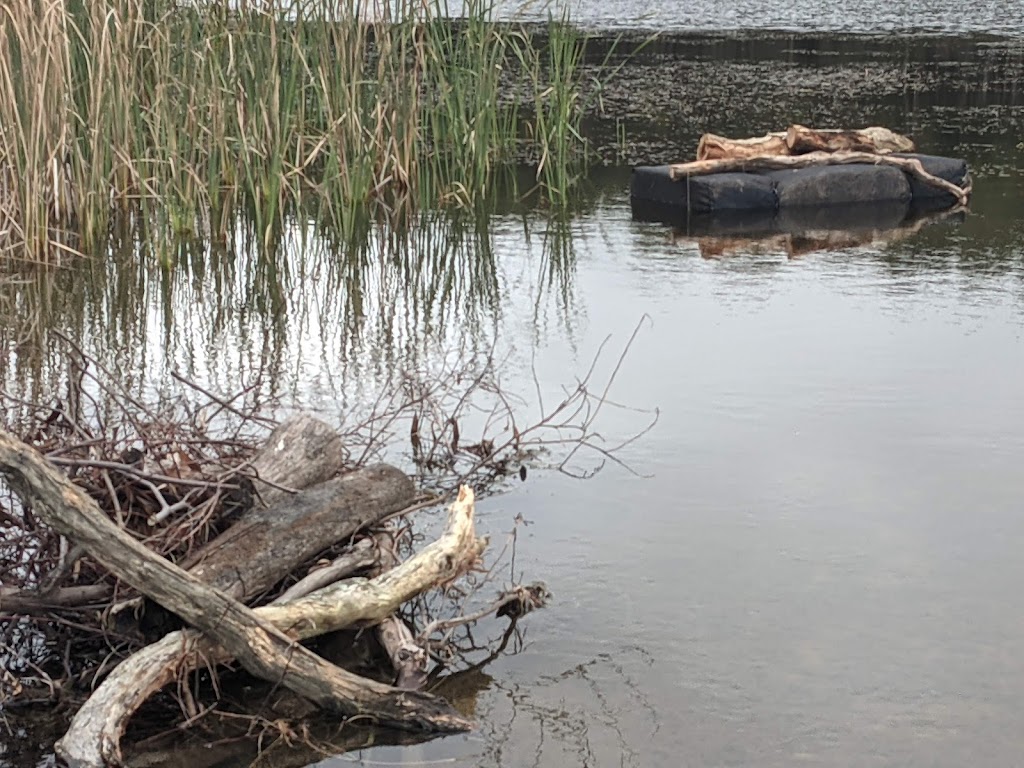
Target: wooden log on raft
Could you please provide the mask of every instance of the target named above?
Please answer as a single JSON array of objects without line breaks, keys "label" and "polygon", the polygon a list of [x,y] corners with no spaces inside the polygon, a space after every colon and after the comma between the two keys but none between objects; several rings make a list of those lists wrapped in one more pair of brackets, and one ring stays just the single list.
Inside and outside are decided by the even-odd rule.
[{"label": "wooden log on raft", "polygon": [[962,188],[955,184],[928,173],[918,159],[862,152],[813,152],[797,156],[771,156],[747,158],[703,160],[671,165],[669,171],[672,178],[678,180],[694,176],[737,171],[750,172],[769,170],[805,168],[816,166],[851,164],[874,164],[891,165],[911,174],[925,183],[953,196],[959,205],[967,206],[970,197],[971,185]]},{"label": "wooden log on raft", "polygon": [[[371,625],[388,618],[411,598],[436,586],[448,583],[475,567],[488,542],[487,537],[476,538],[474,523],[474,498],[471,489],[463,487],[450,509],[447,526],[442,536],[409,559],[374,579],[353,579],[327,587],[297,600],[255,608],[253,613],[300,640],[350,627]],[[198,631],[189,629],[173,632],[130,657],[115,668],[77,712],[65,736],[56,744],[58,753],[86,768],[120,763],[120,739],[132,714],[153,694],[172,681],[202,665],[224,663],[231,660],[231,653]]]},{"label": "wooden log on raft", "polygon": [[773,133],[758,137],[739,139],[732,139],[708,133],[702,136],[698,144],[696,156],[698,161],[723,159],[727,158],[732,159],[766,156],[780,156],[790,154],[785,140],[785,134]]},{"label": "wooden log on raft", "polygon": [[915,148],[914,142],[907,137],[883,127],[870,127],[856,130],[816,129],[793,124],[784,132],[770,133],[760,137],[741,139],[732,139],[712,134],[704,134],[699,141],[696,157],[697,161],[724,159],[740,159],[758,157],[803,155],[812,152],[847,152],[851,151],[880,153],[899,152],[913,152]]},{"label": "wooden log on raft", "polygon": [[[357,676],[332,665],[305,648],[269,621],[147,549],[118,527],[85,494],[51,466],[39,453],[0,429],[0,472],[23,501],[32,504],[34,513],[48,525],[78,544],[113,574],[195,626],[257,677],[278,683],[323,708],[351,716],[365,716],[389,726],[444,731],[468,730],[470,723],[440,699],[420,692],[398,690]],[[307,617],[289,615],[290,625]],[[472,516],[472,497],[469,491],[469,511],[462,514]]]},{"label": "wooden log on raft", "polygon": [[885,153],[896,152],[909,153],[915,151],[915,144],[911,139],[883,127],[872,127],[856,130],[824,130],[808,128],[800,125],[791,125],[786,132],[786,143],[790,155],[800,155],[812,152],[864,152]]}]

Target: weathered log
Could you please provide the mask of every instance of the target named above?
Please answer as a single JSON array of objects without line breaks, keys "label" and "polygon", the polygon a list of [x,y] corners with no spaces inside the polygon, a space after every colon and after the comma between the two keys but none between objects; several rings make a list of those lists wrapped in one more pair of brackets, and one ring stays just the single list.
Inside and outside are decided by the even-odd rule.
[{"label": "weathered log", "polygon": [[364,538],[357,542],[354,546],[327,565],[313,570],[282,593],[275,601],[279,603],[297,599],[342,579],[357,571],[374,565],[377,561],[374,544],[370,539]]},{"label": "weathered log", "polygon": [[[387,488],[376,488],[381,506],[374,506],[373,499],[345,496],[350,488],[361,494],[366,489],[361,479],[372,483],[372,476],[357,474],[308,496],[298,493],[338,475],[344,465],[344,453],[339,434],[326,423],[307,414],[296,415],[278,424],[248,465],[254,473],[253,485],[262,503],[244,511],[229,529],[177,565],[188,571],[203,562],[199,577],[243,601],[262,592],[292,572],[294,567],[356,531],[365,521],[349,517],[351,504],[370,501],[367,511],[371,520],[402,508],[413,491],[411,482],[396,470],[389,473],[394,482]],[[117,627],[123,615],[138,615],[143,601],[137,597],[115,603],[109,610],[110,621]],[[145,615],[146,626],[163,627],[167,615],[151,605]],[[319,527],[326,517],[333,524]]]},{"label": "weathered log", "polygon": [[[408,560],[372,580],[354,579],[337,583],[295,601],[256,608],[254,614],[302,640],[348,627],[373,625],[393,614],[408,600],[433,587],[453,581],[475,566],[487,545],[487,537],[477,538],[473,526],[474,506],[472,490],[464,487],[449,512],[447,527],[442,536]],[[191,629],[174,632],[130,657],[112,671],[76,714],[66,735],[58,744],[58,752],[67,758],[73,757],[81,766],[99,766],[120,761],[120,738],[132,714],[154,693],[170,682],[202,664],[215,664],[230,661],[231,653],[197,631]]]},{"label": "weathered log", "polygon": [[417,644],[411,630],[398,615],[392,615],[384,620],[377,628],[379,642],[388,654],[392,666],[396,673],[395,686],[402,689],[419,690],[426,684],[428,656],[426,650]]},{"label": "weathered log", "polygon": [[697,161],[721,159],[742,159],[755,157],[800,155],[817,151],[831,152],[852,151],[878,153],[901,152],[913,152],[915,147],[913,140],[883,127],[871,127],[854,130],[828,129],[816,129],[792,124],[785,132],[775,132],[759,137],[732,139],[712,134],[704,134],[699,141],[696,156]]},{"label": "weathered log", "polygon": [[321,420],[307,414],[299,414],[283,422],[275,428],[249,464],[255,474],[254,485],[265,506],[273,505],[290,496],[288,489],[299,490],[324,482],[338,474],[343,469],[345,458],[341,439],[337,431]]},{"label": "weathered log", "polygon": [[247,671],[261,678],[278,683],[326,709],[349,715],[360,715],[397,727],[455,731],[469,729],[470,723],[437,697],[410,691],[402,691],[361,678],[332,665],[300,645],[265,618],[256,615],[244,606],[155,554],[121,530],[84,493],[51,467],[36,451],[0,429],[0,470],[11,486],[44,522],[85,548],[89,554],[119,578],[187,620],[234,656]]},{"label": "weathered log", "polygon": [[786,143],[785,134],[772,133],[759,137],[740,139],[732,139],[708,133],[701,136],[698,145],[696,156],[698,161],[728,158],[735,159],[751,157],[789,155],[789,149]]},{"label": "weathered log", "polygon": [[[342,467],[343,453],[338,433],[319,420],[307,416],[287,421],[274,431],[252,463],[257,475],[274,484],[260,488],[260,495],[269,506],[250,509],[223,534],[180,564],[199,578],[231,596],[244,601],[268,589],[302,563],[359,530],[408,505],[416,492],[411,480],[399,470],[386,464],[357,470],[324,483]],[[279,485],[307,488],[300,493],[290,494]]]},{"label": "weathered log", "polygon": [[915,151],[915,144],[911,139],[883,127],[872,127],[856,130],[813,129],[798,125],[791,125],[786,131],[786,143],[790,155],[800,155],[818,151],[831,152],[857,152],[880,153],[900,152],[907,153]]},{"label": "weathered log", "polygon": [[[272,504],[290,497],[292,493],[282,489],[285,484],[292,490],[300,490],[336,475],[344,467],[344,453],[338,433],[323,421],[307,414],[299,414],[288,419],[276,427],[249,464],[256,476],[253,482],[264,502]],[[12,614],[38,614],[60,609],[74,608],[107,602],[113,594],[113,588],[103,583],[43,591],[0,587],[0,611]],[[127,610],[135,611],[143,601],[136,597],[120,601],[109,607],[109,614],[113,617]]]},{"label": "weathered log", "polygon": [[267,590],[300,565],[337,542],[346,540],[360,530],[409,505],[414,498],[415,488],[409,477],[393,466],[383,464],[357,470],[286,498],[266,509],[254,509],[202,550],[200,554],[182,563],[192,575],[232,597],[244,601]]},{"label": "weathered log", "polygon": [[61,588],[42,595],[31,590],[23,590],[5,587],[0,587],[0,613],[27,615],[48,613],[58,609],[83,607],[92,604],[102,604],[108,601],[112,592],[111,588],[104,584],[91,584]]},{"label": "weathered log", "polygon": [[693,176],[738,171],[751,172],[765,170],[791,169],[830,165],[857,164],[891,165],[911,174],[925,183],[953,196],[959,205],[967,205],[970,197],[971,185],[962,188],[948,181],[928,173],[918,159],[860,152],[813,152],[799,156],[763,157],[731,159],[703,160],[670,165],[671,178],[678,180]]}]

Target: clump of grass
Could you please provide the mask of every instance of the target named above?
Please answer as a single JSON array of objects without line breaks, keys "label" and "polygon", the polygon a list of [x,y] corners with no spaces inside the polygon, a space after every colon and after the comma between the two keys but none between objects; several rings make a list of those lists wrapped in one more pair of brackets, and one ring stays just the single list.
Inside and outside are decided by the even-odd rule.
[{"label": "clump of grass", "polygon": [[[539,158],[539,177],[555,196],[563,195],[586,144],[580,131],[582,38],[565,19],[548,26],[547,54],[538,53],[524,28],[495,22],[488,0],[468,0],[458,21],[452,19],[445,0],[335,0],[294,0],[290,3],[182,5],[174,0],[11,0],[0,11],[0,247],[42,260],[70,231],[86,252],[102,240],[114,216],[128,211],[170,239],[208,228],[211,237],[223,239],[232,221],[231,211],[243,206],[257,224],[265,248],[272,245],[286,209],[312,197],[325,217],[345,227],[369,204],[393,209],[472,204],[489,195],[496,168],[528,153]],[[507,93],[532,93],[528,110]]]}]

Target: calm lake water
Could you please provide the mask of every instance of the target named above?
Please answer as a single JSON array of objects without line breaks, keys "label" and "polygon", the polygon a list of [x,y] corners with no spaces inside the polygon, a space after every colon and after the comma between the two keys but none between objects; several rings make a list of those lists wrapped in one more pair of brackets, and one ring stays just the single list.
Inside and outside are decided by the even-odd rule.
[{"label": "calm lake water", "polygon": [[[556,597],[550,608],[526,619],[527,647],[494,663],[460,702],[480,720],[479,732],[411,747],[382,747],[328,759],[319,765],[600,766],[943,766],[1016,764],[1024,747],[1017,716],[1024,699],[1024,593],[1024,272],[1024,79],[1022,39],[958,35],[817,35],[814,29],[934,29],[946,33],[1024,31],[1021,4],[988,2],[967,10],[952,3],[881,3],[847,9],[825,3],[803,4],[770,19],[805,31],[673,36],[654,44],[621,75],[594,130],[612,137],[624,125],[627,145],[608,148],[609,167],[595,170],[576,216],[558,225],[529,210],[495,215],[482,240],[471,238],[433,263],[446,229],[416,241],[423,257],[415,274],[400,274],[385,257],[366,264],[359,289],[332,295],[326,274],[298,271],[272,296],[256,296],[260,278],[239,265],[224,285],[195,260],[172,275],[115,273],[112,280],[147,283],[143,307],[117,308],[115,291],[78,297],[87,345],[107,348],[140,386],[162,382],[173,367],[229,392],[271,360],[281,397],[336,418],[404,361],[427,367],[447,350],[498,344],[508,388],[533,401],[532,365],[548,399],[585,372],[605,337],[612,337],[600,379],[639,322],[641,329],[608,395],[618,403],[661,412],[655,429],[621,455],[640,476],[613,465],[585,482],[545,471],[478,505],[482,526],[498,534],[523,515],[515,567],[529,579],[544,579]],[[784,252],[749,248],[720,259],[704,259],[696,242],[664,225],[634,222],[628,201],[629,163],[673,161],[691,155],[702,131],[749,136],[789,124],[884,125],[913,134],[924,151],[967,158],[976,189],[969,216],[929,224],[901,240],[788,258]],[[700,2],[670,11],[678,26],[750,26],[762,18],[756,5],[723,20]],[[600,425],[607,438],[626,437],[648,419],[643,413],[609,410]],[[596,21],[670,12],[635,2],[601,4]],[[33,378],[7,367],[7,379],[31,390]],[[554,229],[567,236],[553,253],[543,237]]]},{"label": "calm lake water", "polygon": [[[981,0],[966,6],[953,0],[867,0],[857,3],[837,3],[826,0],[807,0],[797,3],[763,0],[740,3],[723,3],[719,0],[690,0],[684,3],[667,3],[656,0],[561,0],[553,3],[583,24],[602,29],[633,29],[639,26],[666,31],[689,31],[718,32],[725,30],[782,29],[801,31],[911,33],[961,33],[978,32],[1019,35],[1024,25],[1024,4],[1011,0]],[[548,5],[531,0],[505,0],[497,5],[508,15],[542,16],[547,13]]]}]

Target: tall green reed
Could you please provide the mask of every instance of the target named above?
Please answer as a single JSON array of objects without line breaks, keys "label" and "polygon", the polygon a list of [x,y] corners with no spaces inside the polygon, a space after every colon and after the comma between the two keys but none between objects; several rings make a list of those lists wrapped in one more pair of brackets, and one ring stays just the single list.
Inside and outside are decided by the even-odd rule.
[{"label": "tall green reed", "polygon": [[[524,27],[496,22],[488,0],[466,0],[461,18],[453,19],[446,0],[346,0],[293,0],[283,3],[182,5],[175,0],[11,0],[0,13],[0,247],[44,260],[63,242],[77,242],[82,250],[93,250],[109,230],[112,217],[127,213],[147,222],[154,236],[170,238],[200,234],[223,242],[232,223],[232,211],[241,205],[257,224],[263,249],[277,242],[286,208],[307,198],[317,198],[319,213],[337,229],[354,231],[369,205],[393,212],[448,206],[472,206],[492,193],[496,170],[524,156],[537,156],[540,178],[555,195],[564,196],[586,146],[580,127],[586,103],[580,98],[583,39],[565,19],[549,25],[545,55],[539,54]],[[80,239],[64,241],[66,230]]]}]

